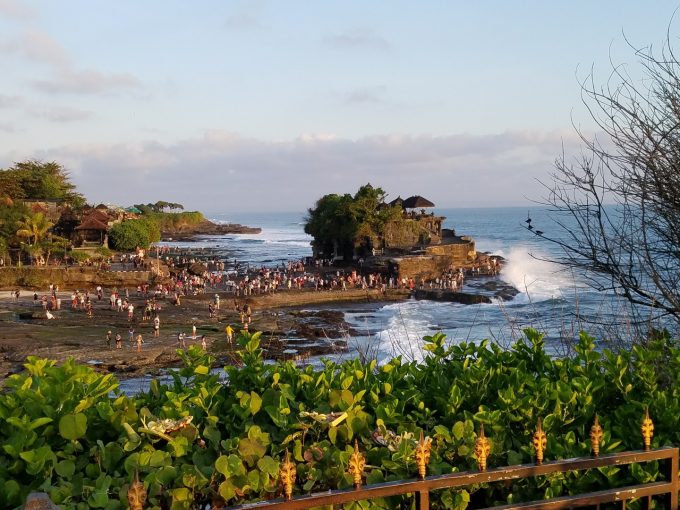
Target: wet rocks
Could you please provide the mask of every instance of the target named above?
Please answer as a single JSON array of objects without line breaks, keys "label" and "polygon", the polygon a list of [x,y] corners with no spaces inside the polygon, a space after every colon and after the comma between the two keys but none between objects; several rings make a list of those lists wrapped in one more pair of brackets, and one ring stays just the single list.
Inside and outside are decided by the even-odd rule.
[{"label": "wet rocks", "polygon": [[414,291],[414,299],[440,301],[454,302],[464,304],[478,304],[482,303],[486,304],[491,303],[491,299],[488,296],[479,294],[472,294],[460,292],[455,292],[451,290],[443,289],[418,289]]}]

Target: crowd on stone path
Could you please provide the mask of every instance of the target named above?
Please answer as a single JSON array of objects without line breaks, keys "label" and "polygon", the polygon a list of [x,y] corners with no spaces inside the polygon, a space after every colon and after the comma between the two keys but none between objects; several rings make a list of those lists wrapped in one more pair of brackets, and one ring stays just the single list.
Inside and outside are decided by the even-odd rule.
[{"label": "crowd on stone path", "polygon": [[[220,294],[233,299],[234,310],[240,318],[241,326],[246,332],[252,320],[252,307],[240,299],[252,296],[272,294],[282,291],[345,291],[349,289],[378,289],[385,293],[389,289],[442,289],[460,292],[467,276],[496,275],[501,268],[497,258],[487,257],[481,263],[469,268],[450,268],[437,277],[416,282],[414,278],[389,276],[376,272],[347,271],[328,267],[329,262],[296,260],[272,267],[241,268],[237,263],[232,271],[225,271],[225,262],[214,257],[199,261],[193,250],[175,253],[168,247],[160,247],[158,253],[165,264],[173,269],[169,283],[153,285],[138,285],[134,301],[128,288],[105,290],[100,284],[90,290],[74,290],[70,295],[70,307],[72,311],[85,313],[89,318],[95,317],[95,303],[119,314],[126,314],[129,325],[128,340],[130,345],[141,351],[144,343],[143,334],[134,331],[139,316],[142,323],[151,323],[153,337],[160,337],[162,302],[179,306],[183,297],[215,292],[207,305],[207,318],[215,319],[220,309]],[[62,308],[58,285],[50,285],[47,293],[41,296],[37,292],[33,292],[33,301],[41,305],[47,319],[55,319],[53,312]],[[138,254],[124,254],[118,257],[118,263],[135,267],[149,267],[149,260]],[[188,339],[199,340],[202,346],[207,346],[205,335],[198,338],[194,322],[191,336],[177,332],[177,345],[185,349]],[[105,340],[108,348],[122,349],[122,336],[120,332],[107,331]],[[234,329],[228,324],[225,334],[231,344]],[[195,275],[196,262],[203,264],[204,272]],[[11,298],[18,300],[21,292],[17,289],[11,292]],[[108,263],[116,263],[113,256]]]}]

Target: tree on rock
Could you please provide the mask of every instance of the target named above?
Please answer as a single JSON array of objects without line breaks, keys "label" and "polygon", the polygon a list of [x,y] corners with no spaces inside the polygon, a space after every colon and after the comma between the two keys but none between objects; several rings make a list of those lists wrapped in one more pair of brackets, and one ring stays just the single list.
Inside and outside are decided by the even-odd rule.
[{"label": "tree on rock", "polygon": [[401,208],[388,206],[383,202],[387,194],[380,188],[367,184],[359,188],[354,196],[347,194],[342,195],[332,194],[325,195],[316,202],[315,207],[308,210],[305,226],[305,232],[314,238],[313,244],[316,254],[323,257],[341,256],[346,260],[351,260],[355,252],[368,251],[371,247],[379,244],[386,224],[389,220],[401,215]]}]

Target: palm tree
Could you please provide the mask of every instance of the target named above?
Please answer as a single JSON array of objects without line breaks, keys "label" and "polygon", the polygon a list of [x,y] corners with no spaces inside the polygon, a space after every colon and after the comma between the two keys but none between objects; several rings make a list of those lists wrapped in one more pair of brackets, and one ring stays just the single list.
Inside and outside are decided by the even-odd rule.
[{"label": "palm tree", "polygon": [[19,228],[15,234],[19,237],[26,238],[30,241],[26,250],[33,260],[42,250],[37,246],[40,242],[54,225],[41,211],[31,215],[26,215],[23,220],[19,220],[17,224]]}]

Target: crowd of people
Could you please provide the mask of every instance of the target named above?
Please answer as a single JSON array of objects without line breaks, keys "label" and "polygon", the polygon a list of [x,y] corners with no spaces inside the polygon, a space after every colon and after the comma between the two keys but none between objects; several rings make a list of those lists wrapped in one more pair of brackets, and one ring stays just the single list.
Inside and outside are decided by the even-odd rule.
[{"label": "crowd of people", "polygon": [[[157,259],[171,269],[169,278],[158,284],[140,284],[134,290],[113,288],[105,289],[100,284],[91,289],[75,290],[70,293],[70,310],[75,313],[83,313],[90,318],[105,308],[126,318],[129,325],[128,344],[139,352],[143,349],[144,339],[141,329],[148,328],[152,337],[156,339],[161,337],[161,313],[163,306],[181,306],[183,297],[214,293],[207,302],[206,319],[220,321],[221,298],[233,299],[234,308],[242,329],[247,330],[253,319],[253,309],[245,299],[252,296],[272,294],[282,291],[346,291],[350,289],[377,289],[385,293],[389,289],[442,289],[458,292],[462,290],[466,278],[470,276],[495,275],[500,271],[500,262],[494,257],[482,258],[478,264],[465,268],[449,268],[434,278],[417,280],[407,277],[399,277],[375,271],[363,271],[361,267],[349,270],[330,267],[330,261],[294,260],[271,267],[255,267],[228,264],[207,252],[207,257],[193,250],[180,250],[166,246],[157,248]],[[41,296],[35,291],[32,301],[42,306],[46,319],[55,319],[54,311],[62,309],[58,285],[50,285],[48,291]],[[139,252],[123,254],[109,260],[110,265],[117,263],[124,269],[150,266],[149,259]],[[188,339],[207,347],[206,335],[197,336],[195,321],[190,334],[175,330],[178,346],[185,349]],[[109,349],[123,349],[123,333],[109,329],[104,338]],[[235,330],[228,324],[224,331],[230,344]],[[12,291],[13,299],[18,300],[21,292],[17,289]]]}]

